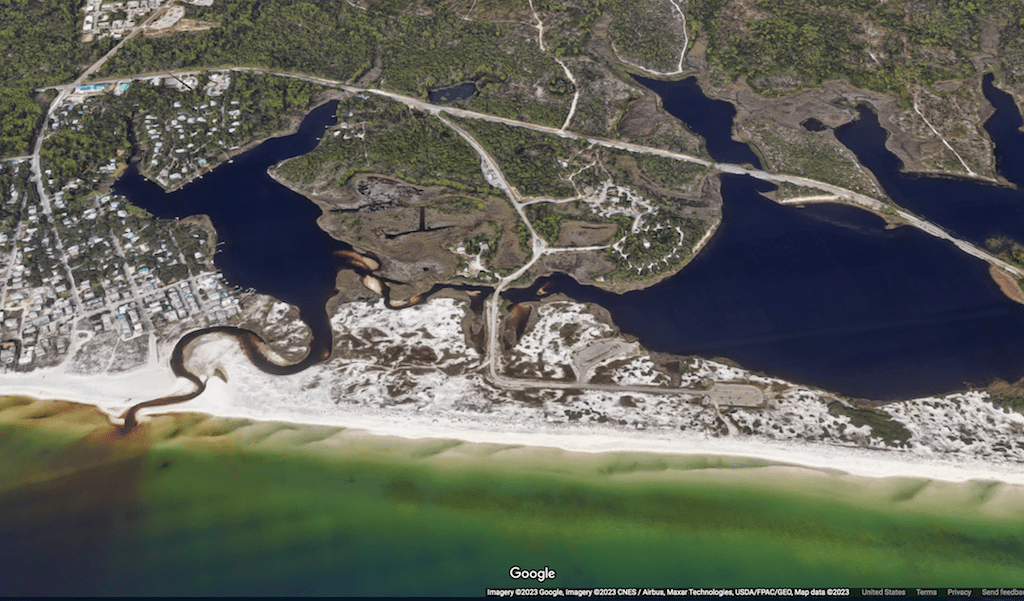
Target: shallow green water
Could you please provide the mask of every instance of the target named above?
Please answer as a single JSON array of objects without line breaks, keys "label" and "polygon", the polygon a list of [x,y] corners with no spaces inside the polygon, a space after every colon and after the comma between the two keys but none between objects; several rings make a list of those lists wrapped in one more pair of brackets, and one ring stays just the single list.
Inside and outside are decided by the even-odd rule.
[{"label": "shallow green water", "polygon": [[[192,445],[158,445],[146,453],[39,483],[0,486],[0,565],[7,567],[0,593],[113,594],[451,594],[480,595],[487,588],[529,585],[508,577],[509,567],[554,568],[558,576],[544,585],[564,587],[835,586],[1010,586],[1024,581],[1024,523],[971,518],[968,512],[944,518],[913,512],[864,509],[834,500],[804,499],[771,482],[711,485],[649,478],[628,465],[591,473],[566,466],[544,473],[511,473],[506,467],[486,472],[487,461],[456,470],[397,456],[378,458],[342,450],[331,455],[256,448],[211,452]],[[29,465],[69,442],[47,431],[9,426],[0,429],[0,452],[5,464]]]}]

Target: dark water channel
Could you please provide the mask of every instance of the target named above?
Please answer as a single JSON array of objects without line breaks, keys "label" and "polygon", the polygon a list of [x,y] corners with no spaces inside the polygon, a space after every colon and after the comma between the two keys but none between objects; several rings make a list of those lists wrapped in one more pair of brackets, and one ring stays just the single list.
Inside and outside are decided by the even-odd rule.
[{"label": "dark water channel", "polygon": [[[876,114],[865,105],[859,105],[859,118],[834,130],[837,138],[853,152],[861,163],[872,172],[885,191],[894,202],[935,223],[957,236],[984,248],[987,239],[1004,236],[1024,244],[1024,191],[1007,186],[971,179],[902,172],[903,162],[885,147],[887,133],[880,125]],[[1009,182],[1024,183],[1024,136],[1018,130],[1022,119],[1011,96],[994,87],[989,74],[983,81],[983,90],[997,111],[984,125],[994,142],[998,170]]]},{"label": "dark water channel", "polygon": [[995,145],[995,155],[998,172],[1005,178],[1019,187],[1024,187],[1024,132],[1020,132],[1024,121],[1012,96],[994,86],[994,74],[990,73],[983,77],[983,93],[996,111],[983,125]]},{"label": "dark water channel", "polygon": [[141,176],[134,164],[115,185],[113,191],[126,197],[133,203],[162,218],[178,218],[200,214],[208,214],[217,232],[219,242],[214,261],[229,283],[273,296],[298,307],[302,318],[311,327],[314,340],[310,358],[315,359],[331,349],[332,337],[325,302],[335,290],[335,277],[342,264],[336,251],[352,250],[350,245],[334,239],[317,226],[316,220],[322,212],[315,204],[271,178],[266,169],[285,159],[304,154],[314,149],[326,127],[335,123],[336,101],[317,107],[303,120],[297,132],[291,135],[269,139],[174,192],[166,193],[157,185]]},{"label": "dark water channel", "polygon": [[680,81],[664,81],[633,76],[636,81],[659,95],[665,110],[685,123],[691,130],[704,138],[708,152],[717,162],[741,164],[748,163],[757,168],[762,168],[759,159],[749,146],[732,138],[732,126],[736,111],[731,103],[706,97],[701,90],[694,76]]},{"label": "dark water channel", "polygon": [[[618,326],[654,351],[724,357],[740,362],[743,367],[857,397],[888,400],[942,393],[988,383],[995,377],[1014,381],[1024,375],[1024,308],[1005,297],[988,274],[987,264],[957,250],[954,246],[908,226],[888,231],[880,218],[859,209],[837,205],[813,205],[805,209],[775,204],[759,194],[773,187],[747,176],[722,176],[723,220],[712,240],[683,271],[648,289],[617,295],[579,284],[566,276],[554,276],[546,289],[607,307]],[[692,78],[678,83],[637,79],[661,95],[665,108],[707,139],[708,152],[719,162],[753,162],[731,135],[733,112],[706,100]],[[533,297],[533,290],[512,290],[506,295],[518,301]]]},{"label": "dark water channel", "polygon": [[433,91],[428,94],[428,101],[434,103],[445,103],[469,98],[476,94],[477,88],[475,83],[469,82],[448,88],[439,90]]},{"label": "dark water channel", "polygon": [[179,218],[200,214],[208,215],[218,235],[218,248],[213,260],[230,284],[253,289],[296,306],[303,321],[311,328],[312,339],[307,357],[292,365],[278,365],[267,358],[268,343],[251,331],[229,326],[215,326],[194,331],[178,340],[170,362],[175,375],[191,380],[196,388],[190,393],[163,397],[136,404],[125,413],[124,432],[134,428],[138,409],[185,402],[200,395],[206,384],[184,367],[184,351],[188,344],[205,334],[220,333],[236,337],[245,354],[260,370],[277,375],[295,374],[330,357],[334,338],[325,302],[334,294],[337,271],[345,267],[377,280],[389,309],[417,305],[443,289],[458,289],[470,295],[472,311],[482,313],[483,301],[492,289],[480,286],[439,284],[407,301],[391,302],[389,283],[401,283],[371,275],[374,269],[346,243],[333,239],[316,224],[322,211],[308,199],[274,180],[267,172],[268,168],[286,159],[308,153],[316,147],[326,127],[336,123],[337,100],[311,110],[293,135],[269,139],[170,194],[141,175],[134,164],[114,186],[114,192],[161,218]]}]

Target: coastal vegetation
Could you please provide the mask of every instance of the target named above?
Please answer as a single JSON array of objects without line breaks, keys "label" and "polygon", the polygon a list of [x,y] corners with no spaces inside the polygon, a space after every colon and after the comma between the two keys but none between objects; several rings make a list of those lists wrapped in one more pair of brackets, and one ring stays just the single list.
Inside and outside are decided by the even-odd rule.
[{"label": "coastal vegetation", "polygon": [[988,238],[985,242],[985,246],[988,251],[1001,258],[1024,269],[1024,243],[1012,239],[1006,236],[1001,235]]},{"label": "coastal vegetation", "polygon": [[993,405],[1006,410],[1024,414],[1024,396],[1019,389],[1015,389],[1011,392],[999,394],[994,394],[990,399]]},{"label": "coastal vegetation", "polygon": [[693,248],[709,229],[710,225],[706,220],[688,216],[669,206],[660,206],[657,211],[649,214],[643,219],[644,229],[634,232],[630,221],[618,215],[615,219],[619,224],[620,243],[602,252],[615,263],[615,269],[605,277],[613,281],[631,281],[644,280],[678,270],[691,258]]},{"label": "coastal vegetation", "polygon": [[860,408],[847,406],[837,402],[833,402],[828,407],[830,415],[842,415],[848,417],[853,426],[858,427],[869,426],[871,430],[871,435],[882,439],[890,446],[901,446],[911,438],[911,433],[901,424],[886,413],[869,408]]},{"label": "coastal vegetation", "polygon": [[[823,191],[813,188],[792,184],[788,182],[779,182],[775,184],[779,189],[775,192],[778,199],[781,200],[813,196],[821,196]],[[889,209],[894,215],[896,210]]]},{"label": "coastal vegetation", "polygon": [[685,50],[686,38],[681,18],[669,0],[605,0],[606,9],[613,15],[609,30],[617,54],[621,58],[646,68],[664,72],[672,72],[677,69],[681,53]]},{"label": "coastal vegetation", "polygon": [[89,103],[81,109],[75,127],[61,128],[46,139],[40,151],[40,159],[44,169],[48,172],[47,178],[54,181],[50,188],[60,189],[73,180],[85,177],[92,179],[99,177],[99,170],[110,158],[123,156],[130,152],[131,146],[128,137],[128,129],[131,116],[125,113],[121,100],[110,97],[115,102],[105,107],[103,101]]},{"label": "coastal vegetation", "polygon": [[471,119],[457,119],[459,126],[465,128],[487,151],[499,164],[510,184],[527,196],[541,195],[553,198],[571,197],[575,193],[569,177],[575,167],[572,163],[574,158],[585,146],[581,142],[503,124]]},{"label": "coastal vegetation", "polygon": [[14,244],[13,236],[17,223],[21,218],[22,202],[29,189],[35,186],[29,181],[30,173],[29,166],[25,163],[14,165],[7,163],[0,163],[0,231],[6,234],[0,242],[0,251],[8,252]]},{"label": "coastal vegetation", "polygon": [[686,161],[681,161],[657,155],[642,153],[622,153],[618,164],[629,170],[629,159],[634,161],[637,169],[649,180],[659,186],[673,190],[690,190],[698,180],[709,172],[710,168],[699,164]]},{"label": "coastal vegetation", "polygon": [[[133,39],[103,67],[101,75],[120,75],[176,69],[232,66],[248,66],[311,74],[337,80],[375,83],[388,90],[425,97],[429,91],[475,80],[480,93],[458,105],[551,125],[559,125],[567,113],[571,92],[557,83],[565,76],[551,55],[540,51],[531,28],[515,24],[463,19],[443,2],[434,0],[415,10],[407,2],[377,3],[368,11],[341,0],[318,5],[292,0],[265,5],[261,0],[241,0],[207,7],[187,6],[187,17],[223,23],[216,29],[181,36]],[[582,28],[588,20],[580,15],[569,23]],[[538,99],[535,88],[556,90]],[[565,52],[579,51],[570,43]]]},{"label": "coastal vegetation", "polygon": [[540,236],[546,240],[549,245],[556,245],[558,240],[564,215],[560,212],[556,210],[556,205],[549,203],[537,203],[526,207],[525,211],[535,229]]},{"label": "coastal vegetation", "polygon": [[708,40],[708,54],[714,67],[734,79],[744,77],[756,89],[766,93],[783,93],[840,77],[859,87],[883,92],[892,91],[909,100],[908,86],[914,83],[928,85],[941,80],[963,78],[976,73],[967,56],[978,52],[984,20],[1007,17],[1020,11],[999,0],[839,0],[758,0],[751,11],[747,4],[734,0],[693,0],[687,4],[688,21]]},{"label": "coastal vegetation", "polygon": [[[533,7],[544,23],[545,47],[556,57],[571,57],[583,54],[590,39],[594,24],[602,12],[602,0],[533,0]],[[489,21],[496,24],[527,23],[535,22],[530,8],[530,4],[521,0],[458,0],[454,9],[462,19],[476,21]],[[536,29],[532,40],[536,42]]]},{"label": "coastal vegetation", "polygon": [[[582,231],[565,238],[563,227],[569,223],[603,224],[615,227],[611,247],[599,251],[615,265],[606,277],[612,280],[638,281],[676,270],[690,258],[693,248],[718,216],[705,200],[678,197],[678,193],[693,193],[708,171],[706,166],[653,155],[627,152],[590,145],[557,136],[485,121],[464,119],[457,122],[472,134],[497,162],[510,183],[526,196],[556,199],[580,196],[580,200],[559,203],[541,202],[528,205],[525,211],[536,231],[550,245],[599,245],[604,243],[580,243]],[[521,251],[528,256],[531,251],[531,239],[526,225],[519,222],[515,228]]]},{"label": "coastal vegetation", "polygon": [[30,96],[30,91],[26,89],[13,89],[6,87],[0,89],[0,120],[0,157],[26,155],[32,152],[32,140],[44,116],[45,109]]},{"label": "coastal vegetation", "polygon": [[[89,99],[70,110],[67,118],[77,121],[59,129],[45,140],[40,153],[43,168],[50,171],[48,178],[54,180],[52,188],[57,189],[76,179],[110,179],[111,173],[101,173],[100,168],[115,156],[119,162],[125,162],[134,150],[142,150],[145,159],[154,152],[152,148],[133,149],[129,140],[129,131],[142,129],[142,117],[151,115],[163,123],[210,100],[202,89],[208,77],[204,73],[194,91],[187,88],[183,91],[140,83],[133,84],[119,96],[109,92]],[[294,79],[259,74],[233,73],[231,84],[225,93],[214,101],[239,112],[234,131],[220,133],[232,147],[237,147],[287,128],[290,118],[310,108],[315,97],[323,88],[319,85]],[[212,142],[201,151],[212,168],[224,156],[225,148]],[[205,132],[195,141],[206,140]]]},{"label": "coastal vegetation", "polygon": [[1016,2],[1006,3],[1005,9],[1008,13],[1006,20],[1007,24],[1000,34],[999,50],[1001,61],[1003,77],[1010,86],[1018,86],[1024,83],[1024,4]]},{"label": "coastal vegetation", "polygon": [[352,80],[367,72],[372,66],[375,43],[381,34],[374,21],[383,17],[356,8],[343,1],[315,4],[290,0],[269,3],[256,0],[241,0],[237,2],[215,2],[209,7],[186,5],[186,17],[222,23],[218,28],[193,34],[164,37],[138,37],[129,41],[102,68],[100,75],[123,75],[181,69],[228,66],[271,67],[282,70],[314,74],[341,80]]},{"label": "coastal vegetation", "polygon": [[374,95],[356,95],[341,100],[338,107],[339,128],[326,136],[320,146],[308,154],[290,160],[279,166],[278,173],[287,180],[301,185],[344,186],[358,173],[377,173],[393,176],[414,185],[439,185],[465,192],[487,196],[492,189],[483,178],[479,156],[458,134],[434,116],[412,110],[397,102]]},{"label": "coastal vegetation", "polygon": [[802,176],[829,183],[871,196],[879,195],[872,181],[850,152],[824,140],[822,135],[783,128],[770,120],[743,122],[742,130],[756,146],[766,166],[778,172]]},{"label": "coastal vegetation", "polygon": [[[482,21],[466,21],[437,2],[430,16],[403,14],[376,22],[382,33],[380,47],[382,66],[380,84],[387,89],[422,97],[433,89],[445,88],[466,81],[477,82],[478,94],[453,104],[506,117],[556,126],[565,118],[572,89],[570,84],[566,87],[562,70],[550,56],[540,51],[535,39],[515,35],[510,26]],[[551,91],[546,96],[547,101],[537,101],[534,86]]]},{"label": "coastal vegetation", "polygon": [[80,42],[81,29],[81,13],[78,2],[19,0],[1,0],[0,5],[0,56],[5,57],[0,64],[0,157],[30,154],[35,133],[41,125],[45,112],[45,104],[35,97],[34,88],[72,81],[81,67],[110,49],[112,40],[106,40],[89,45]]}]

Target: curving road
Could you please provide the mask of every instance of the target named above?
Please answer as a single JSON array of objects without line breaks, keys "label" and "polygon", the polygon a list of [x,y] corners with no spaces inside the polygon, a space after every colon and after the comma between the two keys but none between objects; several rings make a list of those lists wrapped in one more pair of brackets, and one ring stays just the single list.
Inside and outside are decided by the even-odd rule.
[{"label": "curving road", "polygon": [[[951,242],[964,252],[981,259],[1018,277],[1024,278],[1024,270],[995,257],[966,241],[958,239],[941,228],[906,211],[865,195],[837,186],[805,177],[768,172],[733,164],[719,163],[691,155],[649,147],[629,142],[579,134],[565,130],[573,113],[560,128],[524,122],[512,119],[453,107],[436,105],[418,98],[384,90],[354,86],[338,81],[302,74],[255,68],[235,67],[226,70],[267,74],[298,79],[357,94],[362,93],[383,96],[436,116],[471,145],[481,158],[481,167],[488,182],[505,192],[531,234],[533,251],[530,260],[515,272],[501,279],[486,306],[486,316],[489,327],[486,364],[489,376],[495,384],[508,388],[584,389],[679,394],[710,394],[714,399],[716,392],[687,388],[668,388],[653,386],[626,386],[511,379],[500,374],[500,355],[497,351],[500,293],[530,269],[542,256],[557,252],[575,252],[600,249],[601,247],[573,248],[548,248],[547,244],[537,233],[524,211],[525,205],[546,199],[524,199],[505,177],[498,163],[471,135],[443,116],[447,115],[504,124],[625,151],[655,155],[702,165],[718,172],[749,176],[766,181],[791,184],[818,189],[838,199],[844,200],[876,212],[892,211],[911,225],[929,234]],[[51,114],[65,94],[95,71],[126,41],[140,30],[141,25],[72,84],[40,89],[58,89],[60,93],[50,109]],[[200,72],[194,69],[97,80],[96,83],[117,82],[158,75],[182,75]],[[34,170],[38,173],[38,152],[44,136],[41,131],[32,157]],[[543,46],[543,23],[538,23],[538,42]],[[39,189],[45,194],[39,177]]]}]

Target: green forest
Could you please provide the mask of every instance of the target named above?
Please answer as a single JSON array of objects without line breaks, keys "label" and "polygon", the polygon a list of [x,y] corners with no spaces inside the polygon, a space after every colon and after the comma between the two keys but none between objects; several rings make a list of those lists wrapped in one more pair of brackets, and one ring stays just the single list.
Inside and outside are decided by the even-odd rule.
[{"label": "green forest", "polygon": [[[757,16],[750,16],[741,6],[729,0],[691,0],[687,6],[688,19],[695,29],[708,37],[708,53],[712,60],[733,79],[746,76],[751,84],[765,92],[784,92],[842,77],[857,86],[879,91],[892,91],[902,94],[910,82],[929,84],[939,80],[967,77],[975,72],[967,56],[978,51],[983,19],[1015,16],[1018,28],[1024,10],[1012,3],[991,0],[757,0]],[[877,32],[870,47],[864,37],[864,30]]]},{"label": "green forest", "polygon": [[810,178],[834,184],[867,195],[878,194],[871,179],[860,166],[854,156],[837,148],[818,136],[796,136],[770,121],[747,121],[743,126],[744,132],[751,137],[767,166],[776,171]]},{"label": "green forest", "polygon": [[654,183],[665,188],[679,190],[689,190],[699,178],[709,172],[709,168],[699,164],[685,161],[681,161],[661,156],[650,154],[637,153],[627,155],[634,159],[639,170]]},{"label": "green forest", "polygon": [[[26,199],[36,194],[35,187],[29,180],[31,173],[27,163],[16,165],[8,163],[0,163],[0,232],[7,234],[9,238],[6,242],[0,243],[0,250],[8,251],[12,246],[14,234],[18,222],[22,217],[22,207]],[[17,198],[12,194],[12,190],[17,193]]]},{"label": "green forest", "polygon": [[16,156],[30,153],[34,133],[41,124],[46,106],[34,99],[34,88],[73,81],[81,66],[87,64],[108,50],[111,42],[103,41],[88,46],[79,42],[81,13],[79,9],[80,3],[57,0],[0,0],[0,54],[4,59],[0,64],[0,156]]},{"label": "green forest", "polygon": [[[300,0],[219,0],[209,7],[186,5],[186,17],[219,24],[210,30],[164,37],[139,37],[128,41],[102,68],[100,76],[207,67],[250,66],[312,74],[417,95],[467,81],[477,82],[480,92],[457,106],[548,125],[559,125],[565,118],[573,90],[553,57],[585,55],[593,27],[603,13],[612,16],[609,34],[624,50],[657,68],[670,68],[681,42],[671,28],[672,9],[665,2],[612,0],[535,1],[544,18],[548,52],[539,51],[527,6],[520,0],[487,0],[450,3],[443,0],[393,0],[373,2],[367,11],[341,0],[314,3]],[[690,0],[684,4],[692,39],[706,38],[711,68],[733,79],[744,77],[759,91],[777,95],[839,77],[865,88],[906,94],[907,85],[970,75],[975,71],[967,56],[979,50],[982,28],[986,20],[1005,24],[1000,37],[1001,76],[1010,84],[1024,83],[1024,3],[986,0],[756,0],[753,12],[736,0]],[[6,58],[0,68],[0,156],[26,155],[45,112],[45,98],[32,92],[38,87],[71,81],[81,68],[108,51],[114,42],[108,38],[88,44],[80,43],[81,3],[57,0],[0,0],[0,46]],[[602,121],[592,98],[583,98],[579,110],[587,123]]]},{"label": "green forest", "polygon": [[104,65],[101,75],[119,75],[175,69],[226,66],[272,67],[276,69],[314,74],[341,80],[355,79],[370,69],[379,33],[372,16],[341,1],[318,4],[289,0],[243,0],[232,2],[216,2],[210,7],[187,6],[188,17],[221,23],[220,27],[194,34],[155,38],[135,38],[126,43],[119,52]]},{"label": "green forest", "polygon": [[[628,257],[624,258],[619,253],[611,248],[603,251],[617,266],[608,276],[614,279],[634,280],[646,278],[675,270],[685,263],[691,256],[692,248],[708,229],[710,224],[700,219],[685,216],[670,207],[661,207],[657,212],[645,217],[644,222],[648,225],[660,226],[633,234],[628,220],[618,216],[616,220],[620,222],[620,233],[624,238],[622,242],[622,251]],[[680,230],[684,236],[680,245]]]},{"label": "green forest", "polygon": [[55,180],[52,189],[58,190],[74,179],[96,176],[98,167],[121,155],[130,156],[131,147],[128,138],[128,129],[130,114],[124,111],[125,107],[120,102],[115,106],[103,106],[97,103],[82,107],[77,130],[66,126],[47,138],[40,151],[40,157],[43,169],[51,171],[48,178]]},{"label": "green forest", "polygon": [[[137,119],[146,114],[168,119],[183,110],[174,106],[176,102],[183,106],[196,106],[209,99],[201,88],[207,76],[203,75],[196,90],[177,91],[166,87],[156,87],[143,83],[134,84],[120,96],[108,93],[71,108],[70,112],[80,120],[75,127],[63,127],[47,138],[40,152],[43,168],[53,171],[49,177],[55,180],[53,189],[58,189],[74,179],[96,177],[97,167],[120,155],[125,162],[132,151],[128,138],[129,128],[137,124]],[[310,107],[316,94],[324,89],[319,85],[288,78],[234,72],[231,85],[220,100],[225,103],[238,100],[242,124],[237,129],[234,140],[238,146],[284,129],[289,116]]]},{"label": "green forest", "polygon": [[339,135],[327,135],[319,147],[306,155],[288,161],[279,168],[279,174],[290,181],[308,185],[326,177],[330,185],[344,186],[356,173],[373,172],[394,176],[415,185],[441,185],[461,191],[487,195],[491,190],[481,172],[479,156],[461,137],[437,118],[408,108],[400,103],[374,95],[358,95],[341,100],[338,109],[339,122],[348,128],[335,130]]},{"label": "green forest", "polygon": [[532,225],[539,235],[550,245],[556,245],[558,240],[564,215],[559,211],[557,206],[550,203],[537,203],[528,206],[524,209]]},{"label": "green forest", "polygon": [[613,14],[610,32],[616,48],[620,53],[621,58],[628,60],[632,57],[641,61],[642,65],[655,70],[669,72],[676,70],[685,40],[684,36],[677,34],[679,15],[666,0],[605,0],[605,5]]},{"label": "green forest", "polygon": [[497,160],[509,183],[517,188],[521,194],[528,196],[542,195],[554,198],[571,197],[575,191],[568,181],[569,167],[563,167],[561,163],[569,161],[575,153],[583,148],[583,143],[533,131],[523,128],[473,119],[459,119],[458,124],[464,128]]},{"label": "green forest", "polygon": [[[215,2],[212,7],[187,7],[189,17],[221,23],[220,27],[199,33],[162,38],[137,38],[129,41],[104,67],[101,74],[112,75],[198,67],[248,66],[311,74],[342,81],[355,81],[366,75],[385,89],[425,97],[428,91],[472,80],[480,82],[482,94],[463,102],[468,106],[508,116],[525,115],[537,122],[559,124],[568,110],[562,99],[544,102],[532,97],[533,85],[546,85],[563,74],[551,56],[541,53],[535,42],[508,35],[508,26],[462,19],[440,0],[426,1],[430,14],[400,12],[406,2],[377,3],[374,10],[364,11],[338,0],[316,5],[296,0],[239,0],[229,3]],[[370,73],[376,59],[380,73]]]},{"label": "green forest", "polygon": [[1008,84],[1016,86],[1024,83],[1024,3],[1020,2],[1007,3],[1005,10],[1009,13],[1007,17],[1007,25],[1001,33],[999,50],[1003,69],[1003,76]]}]

